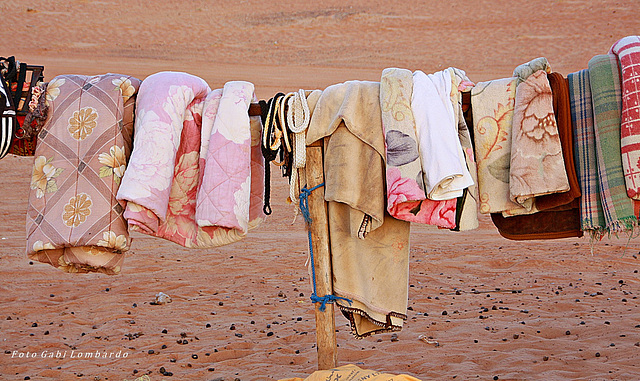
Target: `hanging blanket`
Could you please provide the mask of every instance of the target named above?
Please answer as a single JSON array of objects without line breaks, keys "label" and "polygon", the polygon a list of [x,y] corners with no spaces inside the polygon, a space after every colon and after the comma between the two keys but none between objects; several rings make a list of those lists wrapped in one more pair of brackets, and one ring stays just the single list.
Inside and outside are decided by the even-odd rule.
[{"label": "hanging blanket", "polygon": [[204,111],[203,120],[215,118],[210,135],[205,166],[203,168],[203,179],[197,194],[196,217],[199,226],[219,226],[231,229],[238,229],[243,233],[247,233],[249,221],[250,192],[252,188],[251,179],[251,133],[248,109],[254,95],[254,85],[248,82],[238,81],[225,83],[222,95],[219,101],[219,108],[216,115],[212,109],[210,115],[208,109]]},{"label": "hanging blanket", "polygon": [[[384,139],[379,102],[380,84],[373,82],[350,81],[342,84],[330,86],[323,91],[314,109],[307,135],[307,145],[325,138],[325,199],[328,203],[329,233],[331,237],[331,244],[334,295],[351,299],[353,304],[338,300],[337,305],[351,323],[353,333],[358,337],[400,329],[406,316],[408,289],[409,223],[397,220],[385,213],[384,156]],[[368,224],[372,225],[367,235],[360,234]]]},{"label": "hanging blanket", "polygon": [[548,74],[548,78],[553,96],[553,108],[557,123],[559,136],[562,146],[563,158],[568,181],[570,187],[569,191],[546,195],[536,197],[536,206],[539,211],[547,210],[572,203],[577,207],[581,193],[576,171],[573,148],[573,126],[571,120],[571,112],[569,92],[567,80],[560,73],[553,72]]},{"label": "hanging blanket", "polygon": [[124,253],[130,246],[127,224],[123,216],[124,205],[116,201],[116,196],[131,149],[135,95],[140,83],[138,79],[117,74],[107,74],[99,76],[64,75],[56,77],[50,82],[46,93],[49,117],[40,133],[35,156],[27,214],[27,253],[30,259],[50,264],[66,272],[99,272],[109,274],[119,274],[124,258]]},{"label": "hanging blanket", "polygon": [[516,78],[506,78],[491,81],[478,83],[471,91],[471,98],[474,127],[474,136],[478,177],[478,188],[481,213],[492,213],[515,210],[525,210],[521,206],[511,201],[509,191],[509,175],[511,151],[511,132],[516,90]]},{"label": "hanging blanket", "polygon": [[[134,148],[129,167],[135,169],[126,173],[117,198],[128,201],[125,215],[132,229],[169,240],[189,248],[199,248],[214,247],[238,241],[244,237],[247,231],[241,228],[222,226],[198,226],[196,219],[196,205],[200,179],[205,179],[206,167],[201,169],[199,153],[203,147],[201,135],[202,119],[224,116],[226,108],[213,109],[214,102],[209,102],[208,109],[204,113],[205,101],[210,91],[208,85],[200,78],[183,73],[164,72],[151,75],[142,83],[138,104]],[[243,139],[242,157],[231,157],[227,159],[247,162],[246,157],[251,155],[250,181],[245,178],[239,183],[228,186],[237,192],[223,195],[224,216],[236,216],[236,210],[246,212],[246,198],[249,185],[252,193],[248,217],[239,218],[249,220],[247,228],[251,229],[262,221],[262,215],[258,210],[261,203],[261,174],[263,169],[258,143],[261,128],[258,116],[251,119],[251,140]],[[224,145],[221,138],[218,142],[209,142],[207,149],[209,159],[217,155],[212,152]],[[235,168],[226,173],[225,180],[233,179]],[[222,164],[222,160],[211,159],[212,163]],[[246,98],[248,93],[244,92],[237,99]],[[213,131],[215,122],[209,122]],[[235,194],[244,196],[236,199]],[[203,189],[210,189],[210,183]],[[209,202],[204,196],[203,203]]]},{"label": "hanging blanket", "polygon": [[416,71],[413,75],[413,92],[411,98],[411,108],[415,121],[416,131],[423,174],[424,185],[429,199],[434,200],[450,200],[462,196],[464,190],[473,184],[466,162],[458,134],[458,127],[451,98],[452,80],[449,71],[442,71],[427,75],[421,71]]},{"label": "hanging blanket", "polygon": [[595,139],[595,148],[597,160],[597,177],[599,181],[599,192],[605,219],[601,229],[595,229],[606,233],[630,232],[637,226],[637,219],[634,214],[634,208],[632,200],[627,195],[621,156],[621,141],[620,137],[621,113],[621,98],[620,75],[616,55],[597,55],[589,61],[589,80],[592,98],[593,108]]},{"label": "hanging blanket", "polygon": [[593,237],[600,237],[604,234],[605,224],[605,219],[599,191],[598,164],[596,150],[596,142],[593,115],[593,107],[589,75],[589,71],[586,69],[567,76],[569,87],[571,103],[571,116],[574,129],[574,146],[578,177],[582,195],[580,204],[581,222],[581,230],[590,232]]},{"label": "hanging blanket", "polygon": [[[210,90],[205,81],[200,78],[185,73],[171,72],[160,72],[147,77],[142,84],[139,93],[135,124],[134,147],[128,169],[123,179],[122,185],[117,195],[118,199],[133,202],[158,216],[159,221],[166,220],[169,201],[176,163],[176,153],[180,145],[183,124],[193,123],[193,120],[186,120],[187,116],[193,118],[192,112],[187,113],[187,109],[195,99],[202,102]],[[135,221],[128,221],[132,224],[149,231],[157,231],[157,226],[142,226]]]},{"label": "hanging blanket", "polygon": [[640,200],[640,36],[627,36],[614,43],[609,52],[617,55],[620,65],[622,80],[621,86],[622,90],[621,150],[627,194],[633,199]]},{"label": "hanging blanket", "polygon": [[415,123],[411,106],[413,79],[412,73],[408,70],[393,68],[383,70],[380,86],[380,101],[386,148],[387,209],[390,215],[406,221],[435,225],[446,228],[454,228],[456,200],[439,201],[427,200],[423,178],[423,171],[420,159]]},{"label": "hanging blanket", "polygon": [[569,191],[569,186],[562,154],[562,146],[560,140],[553,110],[553,99],[547,76],[543,70],[539,70],[531,75],[517,87],[513,121],[509,185],[511,200],[521,205],[528,210],[532,210],[534,198],[542,195]]},{"label": "hanging blanket", "polygon": [[[380,115],[379,94],[380,84],[375,82],[359,81],[349,81],[342,84],[338,84],[327,87],[320,96],[313,111],[306,138],[307,145],[326,137],[331,137],[326,144],[325,161],[325,199],[329,201],[344,202],[351,206],[354,226],[362,225],[368,231],[373,231],[383,224],[385,212],[384,163],[385,146]],[[356,237],[359,227],[354,233]]]},{"label": "hanging blanket", "polygon": [[336,296],[350,299],[352,303],[341,300],[335,302],[351,324],[352,333],[359,338],[374,334],[400,330],[407,317],[409,262],[409,243],[410,223],[386,215],[384,224],[367,235],[365,239],[359,239],[351,233],[361,226],[352,224],[351,211],[347,204],[333,201],[328,203],[329,231],[331,239],[331,248],[333,275],[333,291]]},{"label": "hanging blanket", "polygon": [[470,174],[473,184],[466,189],[462,197],[458,198],[456,209],[456,228],[453,230],[462,231],[473,230],[479,226],[478,215],[478,207],[477,168],[474,155],[473,145],[470,132],[466,122],[462,108],[462,92],[470,92],[474,84],[469,79],[464,71],[456,68],[449,68],[445,70],[451,75],[452,83],[450,97],[451,102],[454,108],[454,119],[457,126],[459,140],[465,156],[466,167]]}]

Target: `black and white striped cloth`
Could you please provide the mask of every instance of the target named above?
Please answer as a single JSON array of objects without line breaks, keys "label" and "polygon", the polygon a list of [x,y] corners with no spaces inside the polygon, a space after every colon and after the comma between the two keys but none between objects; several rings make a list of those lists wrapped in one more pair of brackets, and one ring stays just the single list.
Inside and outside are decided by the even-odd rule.
[{"label": "black and white striped cloth", "polygon": [[16,124],[16,113],[12,106],[8,95],[4,87],[4,81],[0,80],[0,99],[4,99],[5,103],[4,107],[0,107],[5,110],[3,110],[0,116],[1,121],[0,124],[0,159],[8,154],[13,138]]}]

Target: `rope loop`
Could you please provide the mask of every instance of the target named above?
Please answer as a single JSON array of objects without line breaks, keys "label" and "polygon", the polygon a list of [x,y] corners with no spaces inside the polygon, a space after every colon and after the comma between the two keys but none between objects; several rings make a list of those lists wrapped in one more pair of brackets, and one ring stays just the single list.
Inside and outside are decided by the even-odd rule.
[{"label": "rope loop", "polygon": [[[330,294],[319,297],[317,295],[316,276],[315,271],[314,256],[310,226],[308,226],[308,237],[309,249],[311,264],[313,287],[313,292],[310,298],[313,303],[321,303],[319,310],[323,313],[326,309],[326,304],[335,302],[342,299],[351,305],[352,301],[348,299]],[[320,187],[324,186],[324,182],[309,189],[306,188],[306,186],[302,187],[301,192],[299,197],[300,209],[307,224],[310,225],[312,221],[310,217],[308,198],[311,193],[312,192]]]},{"label": "rope loop", "polygon": [[308,200],[309,195],[315,190],[320,187],[324,186],[324,182],[315,186],[308,190],[305,185],[302,187],[301,192],[299,196],[299,206],[306,223],[311,225],[312,221],[310,214]]}]

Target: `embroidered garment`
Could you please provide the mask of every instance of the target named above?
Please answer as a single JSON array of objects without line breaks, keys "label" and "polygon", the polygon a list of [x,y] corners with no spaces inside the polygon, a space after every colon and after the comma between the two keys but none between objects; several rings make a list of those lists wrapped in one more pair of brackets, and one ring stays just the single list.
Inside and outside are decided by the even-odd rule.
[{"label": "embroidered garment", "polygon": [[421,71],[416,71],[413,75],[413,90],[411,98],[411,108],[415,121],[416,131],[423,174],[424,185],[429,199],[434,200],[448,200],[462,196],[464,190],[474,183],[467,168],[464,154],[460,143],[451,95],[452,91],[452,79],[449,71],[442,71],[427,75]]},{"label": "embroidered garment", "polygon": [[330,247],[332,255],[333,281],[334,295],[352,299],[353,305],[341,300],[336,304],[351,323],[353,333],[358,337],[400,329],[406,316],[408,288],[409,223],[397,220],[385,213],[384,184],[384,141],[380,109],[380,84],[375,82],[351,81],[331,86],[323,91],[315,106],[307,134],[307,145],[321,139],[325,139],[325,199],[328,203],[329,233],[331,237]]},{"label": "embroidered garment", "polygon": [[517,87],[513,120],[509,179],[510,197],[512,201],[521,205],[527,210],[532,210],[534,197],[552,193],[565,192],[569,190],[569,186],[562,154],[562,148],[553,110],[553,99],[546,72],[539,70],[531,75]]},{"label": "embroidered garment", "polygon": [[66,272],[99,272],[107,274],[119,274],[124,258],[124,252],[131,246],[126,221],[122,215],[125,206],[115,199],[131,151],[135,97],[140,81],[135,78],[118,74],[107,74],[98,76],[65,75],[56,77],[49,83],[46,94],[48,108],[48,118],[39,135],[32,177],[27,214],[27,253],[30,259],[50,264]]},{"label": "embroidered garment", "polygon": [[605,223],[601,228],[605,233],[632,232],[638,222],[634,212],[633,202],[627,195],[621,156],[621,141],[620,137],[621,113],[621,83],[617,60],[614,54],[594,56],[589,62],[589,78],[593,107],[596,155],[597,159],[597,177],[599,181],[599,192],[605,219]]},{"label": "embroidered garment", "polygon": [[[207,110],[204,109],[210,89],[202,79],[185,73],[162,72],[152,75],[142,83],[138,100],[134,148],[129,166],[118,195],[118,199],[128,201],[125,216],[129,222],[131,229],[166,239],[189,248],[214,247],[238,241],[247,235],[239,221],[248,221],[246,229],[251,229],[262,221],[263,215],[261,211],[263,167],[259,146],[259,139],[261,128],[259,117],[250,118],[250,139],[247,139],[246,120],[239,126],[219,127],[224,133],[215,127],[215,122],[208,121],[213,135],[220,134],[206,146],[208,155],[205,165],[218,165],[213,170],[223,180],[216,184],[217,178],[206,180],[207,167],[202,168],[199,153],[203,148],[201,131],[202,119],[223,117],[226,122],[232,119],[224,116],[226,112],[237,113],[235,107],[223,107],[224,90],[217,110],[213,109],[214,102],[209,102]],[[219,193],[218,204],[208,206],[205,213],[216,210],[227,219],[228,226],[199,226],[196,221],[198,190],[214,190],[219,187],[228,191]],[[237,85],[243,89],[236,98],[232,90],[229,96],[243,104],[246,116],[249,101],[253,95],[253,86],[246,83],[235,83],[227,87],[235,89]],[[225,173],[224,166],[230,163],[243,162],[243,170],[234,167]],[[223,155],[226,148],[230,156],[224,161],[215,155]],[[206,205],[212,200],[203,194],[202,202]],[[250,177],[236,176],[238,172],[250,173]],[[248,210],[245,204],[251,191]],[[239,144],[234,142],[235,137],[243,142]]]},{"label": "embroidered garment", "polygon": [[611,46],[610,53],[617,55],[619,61],[621,73],[622,100],[621,143],[622,161],[627,192],[630,197],[636,200],[640,200],[640,36],[628,36],[619,40]]},{"label": "embroidered garment", "polygon": [[413,77],[410,71],[396,68],[388,68],[383,71],[380,86],[380,101],[382,116],[382,122],[386,145],[387,210],[391,216],[407,221],[435,225],[446,228],[455,228],[455,199],[438,202],[426,199],[425,189],[414,120],[411,104]]}]

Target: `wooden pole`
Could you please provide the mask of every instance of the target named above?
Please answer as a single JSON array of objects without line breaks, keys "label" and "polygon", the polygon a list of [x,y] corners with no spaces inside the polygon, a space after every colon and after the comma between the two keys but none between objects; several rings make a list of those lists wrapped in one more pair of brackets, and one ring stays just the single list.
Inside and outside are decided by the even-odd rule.
[{"label": "wooden pole", "polygon": [[[333,293],[331,259],[330,255],[327,205],[324,199],[324,187],[319,187],[310,194],[308,200],[310,215],[312,222],[310,227],[311,232],[316,280],[316,291],[318,296],[329,295]],[[315,303],[316,332],[318,361],[318,370],[324,370],[337,367],[337,344],[336,337],[334,304],[328,303],[324,312],[319,310],[320,304]],[[323,147],[322,140],[306,148],[306,183],[308,189],[324,182]]]}]

